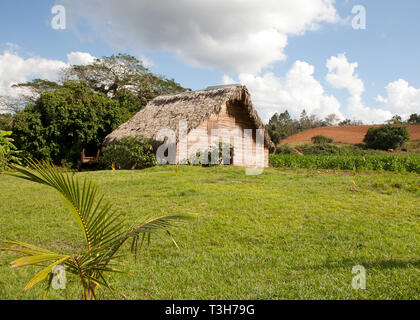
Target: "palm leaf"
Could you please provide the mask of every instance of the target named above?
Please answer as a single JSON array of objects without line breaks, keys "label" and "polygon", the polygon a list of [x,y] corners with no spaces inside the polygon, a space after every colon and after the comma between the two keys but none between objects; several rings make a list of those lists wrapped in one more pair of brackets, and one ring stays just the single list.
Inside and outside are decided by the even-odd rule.
[{"label": "palm leaf", "polygon": [[[6,244],[19,246],[20,248],[0,248],[0,250],[5,251],[12,251],[24,253],[27,252],[31,252],[35,254],[55,254],[52,252],[37,246],[29,244],[19,241],[15,241],[3,240],[5,241],[0,241]],[[21,248],[25,248],[23,249],[19,249]]]},{"label": "palm leaf", "polygon": [[81,253],[73,255],[60,255],[33,245],[18,241],[6,241],[6,243],[16,247],[0,249],[1,250],[19,253],[25,255],[11,263],[13,269],[33,265],[41,265],[45,267],[26,285],[25,290],[29,289],[39,282],[50,276],[47,286],[47,293],[51,283],[51,273],[55,266],[64,263],[68,272],[79,277],[83,286],[83,292],[86,299],[96,299],[96,288],[114,291],[105,278],[104,273],[111,273],[126,272],[120,270],[118,251],[128,239],[133,239],[132,252],[136,252],[139,248],[139,239],[142,238],[140,249],[145,241],[150,244],[151,234],[158,231],[166,231],[174,244],[178,247],[169,230],[180,223],[194,217],[183,215],[170,215],[153,218],[137,224],[123,232],[120,216],[114,211],[109,203],[103,203],[103,196],[98,197],[98,189],[96,185],[85,180],[81,183],[78,178],[59,169],[49,162],[39,162],[27,160],[31,168],[14,165],[15,172],[7,173],[22,179],[41,184],[55,189],[64,200],[82,231],[88,249]]},{"label": "palm leaf", "polygon": [[61,255],[55,254],[53,255],[43,255],[25,256],[11,262],[11,267],[14,268],[19,268],[28,266],[33,265],[38,265],[47,262],[51,261],[55,261],[58,259],[67,259],[71,257],[67,255]]},{"label": "palm leaf", "polygon": [[38,283],[43,280],[49,275],[50,275],[53,269],[57,266],[61,264],[67,260],[70,259],[70,256],[65,256],[58,260],[53,263],[38,273],[26,286],[24,290],[26,291],[28,290]]},{"label": "palm leaf", "polygon": [[[152,232],[160,231],[164,231],[168,232],[170,228],[175,227],[176,225],[188,220],[195,218],[194,216],[184,215],[168,215],[150,219],[143,223],[134,226],[118,238],[115,239],[113,243],[110,244],[113,246],[109,253],[108,259],[111,259],[114,255],[119,249],[128,239],[132,239],[131,251],[135,254],[141,248],[145,238],[148,237],[148,243],[150,243],[150,236]],[[140,234],[143,234],[142,242],[140,246],[138,246],[138,242]],[[170,238],[175,241],[169,232]]]}]

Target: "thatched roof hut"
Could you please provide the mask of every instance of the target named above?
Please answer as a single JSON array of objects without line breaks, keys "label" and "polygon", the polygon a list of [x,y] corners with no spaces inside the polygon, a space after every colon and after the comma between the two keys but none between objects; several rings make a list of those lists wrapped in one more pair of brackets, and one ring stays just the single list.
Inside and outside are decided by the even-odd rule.
[{"label": "thatched roof hut", "polygon": [[[153,100],[143,109],[132,118],[106,137],[105,144],[111,144],[120,140],[126,137],[142,137],[154,141],[158,133],[161,129],[166,128],[178,132],[180,121],[186,121],[188,126],[187,131],[189,133],[193,130],[199,128],[209,128],[208,123],[210,119],[213,119],[213,127],[216,120],[218,123],[217,127],[231,126],[240,124],[240,128],[257,129],[264,129],[264,125],[253,106],[250,94],[245,86],[235,85],[226,86],[212,87],[205,90],[196,91],[158,97]],[[274,152],[275,146],[265,130],[264,139],[264,144],[268,152]],[[220,115],[226,113],[226,118]]]}]

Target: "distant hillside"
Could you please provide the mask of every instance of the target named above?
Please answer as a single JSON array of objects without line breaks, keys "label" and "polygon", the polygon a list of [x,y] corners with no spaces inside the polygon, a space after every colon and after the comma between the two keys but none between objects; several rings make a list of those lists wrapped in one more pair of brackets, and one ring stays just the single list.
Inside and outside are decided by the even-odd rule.
[{"label": "distant hillside", "polygon": [[[331,138],[333,138],[335,142],[351,143],[352,144],[363,143],[364,138],[369,128],[378,127],[377,126],[370,126],[357,126],[335,127],[325,127],[313,129],[301,132],[295,135],[289,137],[281,141],[281,144],[296,142],[310,142],[312,137],[318,135],[322,135]],[[411,136],[411,140],[420,140],[420,125],[410,125],[407,126]]]}]

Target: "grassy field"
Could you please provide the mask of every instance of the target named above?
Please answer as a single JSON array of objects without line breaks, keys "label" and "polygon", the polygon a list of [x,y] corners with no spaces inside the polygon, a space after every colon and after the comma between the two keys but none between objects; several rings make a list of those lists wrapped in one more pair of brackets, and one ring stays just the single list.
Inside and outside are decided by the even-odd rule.
[{"label": "grassy field", "polygon": [[[79,174],[97,182],[105,194],[126,217],[127,223],[132,223],[144,215],[175,214],[179,213],[196,214],[198,219],[175,231],[175,237],[181,248],[177,250],[166,237],[154,238],[149,253],[141,256],[137,263],[127,261],[125,269],[134,275],[116,275],[111,283],[125,293],[129,299],[420,299],[420,182],[417,174],[376,173],[353,174],[299,170],[293,172],[270,168],[258,177],[246,176],[242,168],[214,168],[180,167],[178,177],[172,167],[157,167],[148,170],[132,172],[87,172]],[[54,190],[0,174],[0,238],[26,241],[62,252],[83,245],[79,230]],[[16,270],[10,269],[9,263],[16,255],[0,252],[0,299],[42,299],[43,289],[41,285],[26,293],[22,289],[36,272],[35,268]],[[367,290],[354,290],[351,285],[353,276],[352,267],[361,264],[367,269]],[[79,299],[80,295],[75,280],[70,278],[66,290],[51,292],[50,299]]]}]

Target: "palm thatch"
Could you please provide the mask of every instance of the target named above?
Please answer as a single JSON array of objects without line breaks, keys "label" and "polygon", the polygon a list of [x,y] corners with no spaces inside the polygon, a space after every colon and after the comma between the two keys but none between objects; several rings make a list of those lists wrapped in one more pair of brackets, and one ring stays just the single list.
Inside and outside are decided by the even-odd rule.
[{"label": "palm thatch", "polygon": [[[126,137],[141,137],[155,141],[157,134],[161,129],[166,128],[178,132],[180,121],[187,121],[188,127],[188,133],[196,128],[211,116],[220,112],[223,105],[230,102],[240,102],[252,121],[255,125],[255,129],[264,129],[264,125],[253,106],[250,94],[248,90],[245,86],[235,85],[222,87],[214,87],[206,90],[202,90],[158,97],[153,100],[143,109],[132,118],[106,137],[104,144],[107,145],[117,142]],[[268,134],[265,130],[265,147],[272,152],[276,149]]]}]

